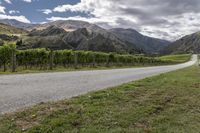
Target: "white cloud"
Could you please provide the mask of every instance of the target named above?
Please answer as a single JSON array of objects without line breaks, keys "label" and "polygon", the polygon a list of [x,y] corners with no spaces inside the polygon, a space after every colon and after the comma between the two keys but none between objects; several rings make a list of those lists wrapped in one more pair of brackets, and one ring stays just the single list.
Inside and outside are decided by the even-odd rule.
[{"label": "white cloud", "polygon": [[41,11],[43,13],[48,15],[48,14],[52,13],[52,10],[48,9],[42,9],[37,11]]},{"label": "white cloud", "polygon": [[22,1],[30,3],[33,1],[31,0],[22,0]]},{"label": "white cloud", "polygon": [[4,0],[6,3],[11,4],[12,3],[11,0]]},{"label": "white cloud", "polygon": [[16,14],[21,13],[19,11],[15,10],[11,10],[10,9],[9,14]]},{"label": "white cloud", "polygon": [[6,8],[0,5],[0,13],[5,13],[5,10]]},{"label": "white cloud", "polygon": [[[4,0],[6,3],[11,4],[12,4],[12,0]],[[28,3],[31,3],[33,1],[31,0],[20,0]]]},{"label": "white cloud", "polygon": [[86,12],[90,10],[91,9],[89,4],[95,0],[86,0],[88,1],[84,0],[81,0],[81,2],[76,4],[77,5],[70,5],[68,4],[64,5],[60,5],[54,8],[53,11],[58,12],[62,12],[71,11],[76,12],[77,11]]},{"label": "white cloud", "polygon": [[53,9],[54,12],[65,12],[69,11],[74,12],[81,12],[89,14],[89,16],[93,16],[91,17],[82,17],[78,16],[63,18],[56,17],[48,18],[48,20],[69,19],[74,19],[91,22],[92,23],[101,24],[107,27],[120,27],[120,25],[117,21],[121,19],[122,18],[127,21],[131,21],[133,25],[134,24],[136,23],[137,19],[135,16],[131,15],[122,15],[117,9],[119,5],[115,4],[115,2],[108,0],[81,0],[81,2],[76,4],[77,5],[68,5],[70,4],[62,5],[58,6]]},{"label": "white cloud", "polygon": [[26,17],[21,15],[22,16],[13,16],[2,14],[0,14],[0,19],[13,19],[17,20],[21,22],[27,23],[31,23],[30,22]]}]

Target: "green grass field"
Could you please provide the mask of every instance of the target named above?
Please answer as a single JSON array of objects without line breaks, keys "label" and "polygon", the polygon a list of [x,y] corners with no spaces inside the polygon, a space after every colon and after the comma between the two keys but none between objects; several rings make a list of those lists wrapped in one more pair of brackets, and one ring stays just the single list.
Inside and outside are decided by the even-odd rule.
[{"label": "green grass field", "polygon": [[185,62],[190,60],[191,56],[190,54],[181,54],[179,55],[171,55],[163,56],[159,57],[159,59],[169,61],[180,63]]},{"label": "green grass field", "polygon": [[119,133],[123,132],[132,133],[141,133],[145,132],[156,133],[196,133],[200,131],[200,99],[199,101],[200,93],[200,67],[196,66],[165,74],[126,84],[116,87],[96,92],[94,92],[67,100],[51,103],[41,103],[41,104],[28,109],[11,114],[7,114],[0,117],[0,133],[18,133],[22,132],[33,133],[75,133],[79,132],[84,133]]}]

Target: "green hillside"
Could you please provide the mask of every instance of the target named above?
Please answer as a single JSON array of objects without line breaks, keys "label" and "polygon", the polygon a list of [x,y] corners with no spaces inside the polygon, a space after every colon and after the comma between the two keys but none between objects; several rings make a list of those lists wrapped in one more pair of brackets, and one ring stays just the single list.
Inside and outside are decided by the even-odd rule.
[{"label": "green hillside", "polygon": [[15,27],[0,23],[0,34],[24,34],[28,32],[22,29],[16,28]]}]

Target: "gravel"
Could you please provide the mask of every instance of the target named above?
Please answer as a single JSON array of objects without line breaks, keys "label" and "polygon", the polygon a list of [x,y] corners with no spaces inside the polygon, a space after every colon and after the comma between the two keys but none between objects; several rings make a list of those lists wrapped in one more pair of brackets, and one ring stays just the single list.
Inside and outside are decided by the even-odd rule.
[{"label": "gravel", "polygon": [[152,76],[157,75],[168,72],[187,67],[193,65],[197,60],[197,55],[194,55],[191,61],[183,64],[166,66],[161,66],[141,68],[118,69],[108,70],[81,71],[69,72],[46,73],[32,74],[8,75],[4,75],[0,76],[0,114],[11,112],[43,102],[55,101],[80,95],[88,92],[95,91],[103,89],[120,85],[124,83],[141,79]]}]

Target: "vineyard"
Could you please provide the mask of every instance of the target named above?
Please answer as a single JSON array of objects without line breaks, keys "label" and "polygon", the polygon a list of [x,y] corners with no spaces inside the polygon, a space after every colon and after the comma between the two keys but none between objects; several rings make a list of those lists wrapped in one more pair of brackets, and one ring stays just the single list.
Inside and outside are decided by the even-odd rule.
[{"label": "vineyard", "polygon": [[73,67],[71,68],[91,67],[106,66],[104,67],[113,66],[127,66],[148,65],[162,65],[160,64],[174,63],[168,61],[157,58],[141,56],[136,56],[128,54],[124,55],[113,53],[92,52],[90,51],[83,51],[61,50],[53,51],[46,49],[35,49],[21,50],[17,50],[15,44],[10,44],[12,45],[8,45],[0,46],[0,70],[5,72],[6,71],[10,71],[14,72],[18,69],[16,68],[21,68],[25,70],[30,69],[51,70],[58,67],[62,67],[66,68]]}]

